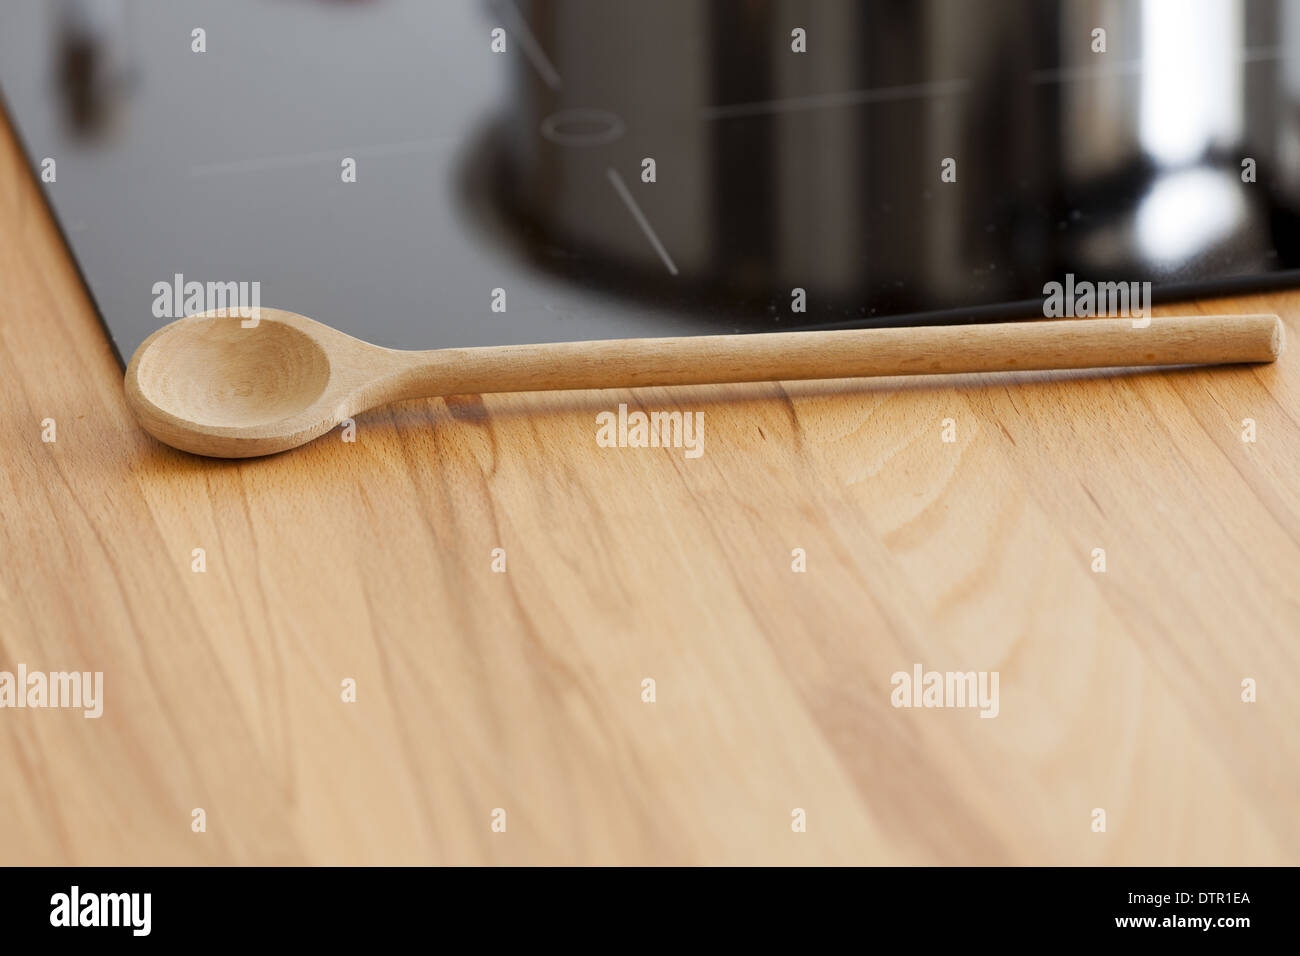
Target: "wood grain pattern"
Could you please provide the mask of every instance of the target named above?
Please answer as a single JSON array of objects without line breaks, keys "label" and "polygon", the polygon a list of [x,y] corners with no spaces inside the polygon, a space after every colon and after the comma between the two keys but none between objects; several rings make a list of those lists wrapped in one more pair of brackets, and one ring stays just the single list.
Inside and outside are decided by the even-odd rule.
[{"label": "wood grain pattern", "polygon": [[[0,139],[0,431],[5,437],[0,509],[0,668],[103,670],[104,717],[63,710],[0,710],[0,863],[1300,863],[1300,705],[1300,362],[1294,349],[1276,365],[1108,374],[1073,372],[468,397],[408,402],[358,418],[355,444],[331,434],[291,455],[232,462],[200,460],[164,447],[137,429],[125,406],[120,372],[11,138]],[[1000,714],[891,708],[889,675],[917,664],[1001,672]],[[617,407],[703,411],[705,453],[596,446],[595,415]],[[1173,313],[1277,312],[1296,335],[1300,293],[1180,305]],[[1108,832],[1090,832],[1091,808],[1108,810]],[[1242,678],[1258,680],[1258,703],[1240,702]],[[340,680],[358,681],[357,703],[340,701]],[[642,678],[657,680],[657,703],[641,703]],[[1089,570],[1094,547],[1107,549],[1107,573]],[[190,832],[194,807],[207,810],[207,833]],[[808,811],[807,833],[790,831],[794,807]],[[508,810],[507,833],[489,829],[495,807]],[[206,548],[207,573],[191,572],[193,548]],[[507,549],[507,573],[490,571],[495,547]],[[806,549],[807,573],[791,573],[794,547]],[[42,419],[57,420],[57,442],[41,442]],[[1257,422],[1258,441],[1241,442],[1242,419]],[[956,442],[940,441],[942,419],[953,419]]]}]

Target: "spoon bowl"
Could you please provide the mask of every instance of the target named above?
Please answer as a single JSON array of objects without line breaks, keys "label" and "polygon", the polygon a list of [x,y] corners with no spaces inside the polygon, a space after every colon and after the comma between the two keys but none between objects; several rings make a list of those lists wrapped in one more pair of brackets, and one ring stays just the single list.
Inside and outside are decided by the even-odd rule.
[{"label": "spoon bowl", "polygon": [[144,429],[169,445],[199,454],[221,457],[245,457],[268,454],[294,447],[328,430],[347,415],[345,397],[350,393],[348,369],[366,352],[385,352],[298,314],[262,308],[253,318],[207,313],[184,317],[158,330],[140,346],[127,368],[125,385],[128,401]]},{"label": "spoon bowl", "polygon": [[309,336],[288,323],[274,319],[261,321],[251,330],[219,317],[197,317],[165,328],[154,347],[143,354],[135,370],[140,389],[159,409],[176,417],[207,426],[253,426],[279,421],[305,411],[320,397],[329,381],[330,361],[323,349]]}]

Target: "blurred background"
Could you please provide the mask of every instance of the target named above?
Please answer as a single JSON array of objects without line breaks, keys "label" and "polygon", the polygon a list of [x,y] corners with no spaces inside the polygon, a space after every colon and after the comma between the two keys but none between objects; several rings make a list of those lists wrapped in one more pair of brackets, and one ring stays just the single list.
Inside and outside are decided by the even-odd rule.
[{"label": "blurred background", "polygon": [[[0,13],[0,93],[35,171],[53,157],[58,177],[44,188],[121,357],[165,321],[151,314],[154,282],[260,281],[262,304],[303,313],[384,346],[412,348],[955,320],[1041,314],[1042,286],[1067,274],[1096,281],[1153,281],[1157,299],[1290,283],[1300,266],[1300,0],[921,0],[853,3],[842,0],[501,0],[7,0]],[[793,288],[806,290],[806,312],[791,311]],[[356,160],[356,182],[343,182],[343,159]],[[492,311],[493,289],[506,290],[505,312]],[[955,182],[941,181],[943,160],[955,159]],[[805,53],[792,50],[794,29],[804,30]],[[654,159],[654,182],[643,180],[644,159]]]}]

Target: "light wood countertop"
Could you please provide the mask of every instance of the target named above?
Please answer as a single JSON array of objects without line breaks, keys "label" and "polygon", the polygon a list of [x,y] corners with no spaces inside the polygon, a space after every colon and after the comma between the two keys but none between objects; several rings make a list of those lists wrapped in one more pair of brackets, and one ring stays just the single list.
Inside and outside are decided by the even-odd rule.
[{"label": "light wood countertop", "polygon": [[[121,370],[8,130],[0,136],[0,433],[0,669],[103,671],[103,717],[68,710],[0,709],[0,864],[527,863],[1300,864],[1300,291],[1202,302],[1164,312],[1279,312],[1293,346],[1277,365],[1103,375],[1077,372],[496,396],[411,402],[359,418],[355,444],[333,432],[295,453],[238,462],[202,460],[162,447],[137,428],[124,405]],[[1000,673],[999,713],[891,707],[890,675],[914,667]],[[596,415],[618,407],[704,412],[704,452],[597,447]],[[1106,809],[1107,832],[1092,832],[1092,809]],[[1257,703],[1241,701],[1244,678],[1257,681]],[[506,833],[492,832],[493,809],[506,809]],[[792,832],[793,809],[806,810],[807,832]],[[1107,571],[1093,572],[1093,548],[1105,548]],[[342,701],[343,680],[356,680],[357,702]],[[493,549],[505,548],[506,573],[493,572]],[[45,418],[56,420],[57,441],[41,441]],[[193,809],[206,811],[206,832],[192,832]],[[1256,422],[1257,442],[1241,441],[1245,418]],[[643,679],[655,680],[656,702],[642,702]],[[794,548],[806,553],[806,573],[791,570]],[[194,548],[206,552],[206,572],[192,571]]]}]

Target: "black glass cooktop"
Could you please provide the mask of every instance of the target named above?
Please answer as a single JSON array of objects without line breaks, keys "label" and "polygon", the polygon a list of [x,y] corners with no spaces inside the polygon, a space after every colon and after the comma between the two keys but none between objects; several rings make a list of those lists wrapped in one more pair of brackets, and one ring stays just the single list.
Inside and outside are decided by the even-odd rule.
[{"label": "black glass cooktop", "polygon": [[0,90],[33,166],[122,357],[185,304],[184,283],[257,293],[260,304],[301,312],[386,347],[416,348],[966,319],[1040,312],[1044,284],[1065,279],[1153,282],[1156,298],[1289,282],[1300,267],[1300,3],[1283,0],[934,0],[782,3],[757,0],[502,0],[6,0],[0,8]]}]

